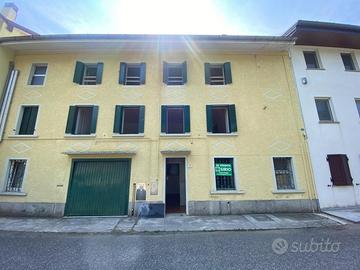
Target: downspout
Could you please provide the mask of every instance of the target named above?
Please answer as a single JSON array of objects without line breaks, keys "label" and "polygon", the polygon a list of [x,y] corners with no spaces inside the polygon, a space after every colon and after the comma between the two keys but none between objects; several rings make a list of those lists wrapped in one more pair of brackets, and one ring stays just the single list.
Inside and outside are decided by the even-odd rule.
[{"label": "downspout", "polygon": [[14,69],[14,64],[12,61],[9,66],[9,69],[6,82],[4,88],[3,94],[1,98],[0,109],[0,143],[2,140],[3,136],[6,122],[12,98],[16,83],[19,72],[19,71]]}]

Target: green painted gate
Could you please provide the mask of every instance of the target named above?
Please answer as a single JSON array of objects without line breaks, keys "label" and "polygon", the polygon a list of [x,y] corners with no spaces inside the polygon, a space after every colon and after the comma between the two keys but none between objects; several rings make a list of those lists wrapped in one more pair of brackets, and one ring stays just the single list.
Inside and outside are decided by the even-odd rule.
[{"label": "green painted gate", "polygon": [[88,159],[84,160],[74,160],[69,184],[67,200],[65,208],[65,216],[102,216],[127,215],[128,211],[129,188],[130,176],[130,165],[131,163],[129,159]]}]

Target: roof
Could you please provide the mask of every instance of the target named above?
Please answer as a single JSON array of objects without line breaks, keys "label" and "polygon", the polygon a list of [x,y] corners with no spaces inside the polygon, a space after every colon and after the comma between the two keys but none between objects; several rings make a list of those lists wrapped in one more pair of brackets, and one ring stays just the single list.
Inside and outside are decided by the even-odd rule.
[{"label": "roof", "polygon": [[103,50],[115,52],[119,50],[134,50],[155,47],[175,49],[192,46],[192,49],[201,49],[233,51],[280,51],[287,50],[289,46],[293,45],[295,40],[293,37],[277,36],[250,36],[228,35],[147,35],[125,34],[59,34],[55,35],[34,35],[26,36],[6,37],[0,38],[0,44],[14,50],[24,53],[42,53],[60,51],[58,52],[72,51],[84,51]]},{"label": "roof", "polygon": [[347,48],[360,49],[360,26],[346,24],[332,23],[328,22],[308,21],[300,20],[287,30],[283,35],[283,37],[296,37],[295,45],[308,45],[317,46],[334,47]]},{"label": "roof", "polygon": [[30,35],[37,35],[39,34],[23,26],[18,24],[11,20],[10,20],[0,13],[0,19],[4,20],[7,25],[7,29],[10,31],[12,31],[14,27],[23,31],[29,34]]}]

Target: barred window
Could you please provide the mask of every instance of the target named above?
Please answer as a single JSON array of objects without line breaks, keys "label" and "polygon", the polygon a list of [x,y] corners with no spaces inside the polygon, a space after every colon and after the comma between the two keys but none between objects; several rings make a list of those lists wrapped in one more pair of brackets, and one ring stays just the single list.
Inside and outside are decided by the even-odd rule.
[{"label": "barred window", "polygon": [[292,159],[289,157],[275,157],[277,158],[273,158],[273,162],[276,180],[277,189],[280,190],[295,189],[294,178],[292,167]]},{"label": "barred window", "polygon": [[5,191],[8,192],[21,192],[25,170],[27,160],[10,160],[9,168],[7,178],[6,186]]},{"label": "barred window", "polygon": [[235,190],[235,186],[233,158],[215,158],[214,161],[215,174],[216,184],[216,190]]}]

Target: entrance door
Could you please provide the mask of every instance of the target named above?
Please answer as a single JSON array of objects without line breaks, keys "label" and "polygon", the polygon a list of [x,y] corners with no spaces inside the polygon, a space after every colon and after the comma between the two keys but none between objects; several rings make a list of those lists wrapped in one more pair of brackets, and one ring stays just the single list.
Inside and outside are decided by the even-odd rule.
[{"label": "entrance door", "polygon": [[166,161],[166,213],[182,213],[186,212],[186,198],[185,175],[185,158],[167,158]]},{"label": "entrance door", "polygon": [[78,160],[74,161],[69,186],[67,200],[65,208],[65,215],[70,216],[103,216],[128,215],[129,186],[130,178],[130,160],[126,159],[98,159],[96,160]]}]

